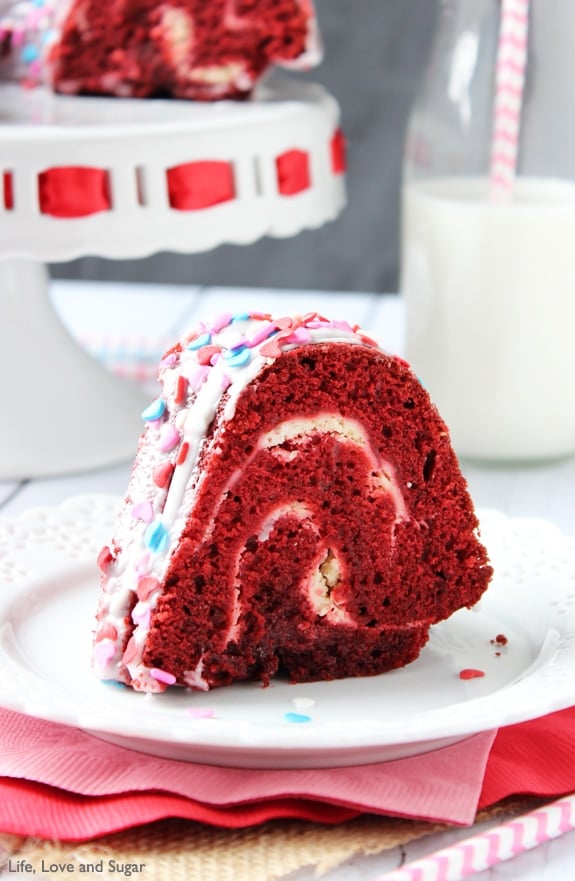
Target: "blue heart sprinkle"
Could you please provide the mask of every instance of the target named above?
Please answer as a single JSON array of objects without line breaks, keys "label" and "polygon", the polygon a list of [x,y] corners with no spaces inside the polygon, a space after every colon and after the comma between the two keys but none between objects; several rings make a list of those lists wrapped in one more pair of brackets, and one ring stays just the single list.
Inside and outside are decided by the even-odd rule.
[{"label": "blue heart sprinkle", "polygon": [[161,418],[166,408],[166,402],[161,398],[157,398],[146,408],[144,410],[141,415],[145,421],[154,421]]},{"label": "blue heart sprinkle", "polygon": [[236,322],[249,320],[250,316],[249,313],[245,312],[244,313],[240,313],[233,316],[232,321],[232,322]]},{"label": "blue heart sprinkle", "polygon": [[224,353],[224,358],[229,366],[234,367],[238,367],[246,365],[251,360],[252,354],[249,348],[245,347],[231,350]]},{"label": "blue heart sprinkle", "polygon": [[284,714],[284,717],[288,722],[297,724],[311,722],[312,720],[310,716],[293,712],[288,712]]},{"label": "blue heart sprinkle", "polygon": [[146,530],[144,537],[144,544],[154,553],[162,553],[166,548],[169,541],[169,531],[160,520],[155,520]]},{"label": "blue heart sprinkle", "polygon": [[196,350],[210,344],[211,340],[211,335],[207,332],[202,334],[195,339],[188,343],[187,348],[189,350]]},{"label": "blue heart sprinkle", "polygon": [[32,44],[27,44],[21,51],[21,57],[23,62],[27,64],[31,63],[35,61],[39,58],[39,52],[37,47]]}]

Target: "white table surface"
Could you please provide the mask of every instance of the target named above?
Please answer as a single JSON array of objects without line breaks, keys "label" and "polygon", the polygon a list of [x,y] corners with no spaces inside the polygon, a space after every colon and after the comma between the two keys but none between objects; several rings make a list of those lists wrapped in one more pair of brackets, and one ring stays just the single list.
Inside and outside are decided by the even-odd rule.
[{"label": "white table surface", "polygon": [[[53,301],[72,334],[80,339],[106,337],[112,327],[115,339],[121,339],[123,328],[130,338],[171,338],[197,319],[229,308],[235,311],[258,309],[286,314],[316,309],[333,318],[347,318],[378,334],[388,348],[401,354],[403,346],[403,311],[400,297],[373,294],[179,287],[59,282],[52,284]],[[513,517],[542,517],[555,523],[566,533],[575,535],[575,456],[567,460],[527,466],[500,466],[461,462],[476,506],[496,508]],[[0,515],[12,517],[36,505],[56,505],[70,496],[94,492],[124,494],[131,463],[125,462],[93,471],[47,479],[34,479],[0,482]],[[571,832],[557,840],[475,876],[479,880],[507,878],[528,881],[559,881],[575,876],[575,833]],[[431,836],[373,857],[356,858],[323,877],[328,881],[374,881],[401,864],[417,859],[455,840],[471,835],[477,829],[465,829]],[[305,870],[290,876],[291,881],[312,881],[313,870]]]}]

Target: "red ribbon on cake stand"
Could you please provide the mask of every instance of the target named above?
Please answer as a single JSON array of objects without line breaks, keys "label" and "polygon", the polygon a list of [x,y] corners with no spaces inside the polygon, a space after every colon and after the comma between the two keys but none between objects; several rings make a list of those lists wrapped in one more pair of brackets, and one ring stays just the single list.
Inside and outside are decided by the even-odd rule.
[{"label": "red ribbon on cake stand", "polygon": [[73,472],[132,459],[141,426],[140,413],[146,402],[133,386],[108,372],[78,345],[62,324],[50,302],[45,262],[65,261],[89,254],[114,259],[141,258],[162,250],[196,254],[226,243],[247,245],[266,235],[284,238],[335,219],[345,204],[345,152],[337,102],[321,87],[310,83],[277,80],[274,86],[262,86],[251,101],[214,103],[58,96],[42,88],[24,90],[16,85],[0,86],[0,385],[4,414],[0,452],[0,479],[15,479]]}]

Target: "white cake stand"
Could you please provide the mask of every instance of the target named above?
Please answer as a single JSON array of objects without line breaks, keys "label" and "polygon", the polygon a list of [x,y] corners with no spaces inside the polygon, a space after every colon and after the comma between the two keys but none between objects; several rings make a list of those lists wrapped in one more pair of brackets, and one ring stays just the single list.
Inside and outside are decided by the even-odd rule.
[{"label": "white cake stand", "polygon": [[[140,412],[145,403],[133,385],[107,372],[72,339],[50,304],[46,261],[64,261],[88,254],[117,259],[144,257],[161,250],[196,253],[227,243],[248,244],[263,236],[286,237],[336,218],[345,203],[344,175],[333,167],[331,147],[340,122],[337,102],[318,85],[287,80],[260,89],[256,98],[248,102],[208,104],[176,101],[146,101],[55,96],[40,88],[26,91],[15,85],[0,86],[0,392],[3,402],[0,441],[0,480],[46,476],[103,466],[132,458],[141,427]],[[39,175],[47,169],[82,166],[106,171],[111,207],[86,217],[62,218],[42,213],[39,195]],[[189,163],[218,160],[231,164],[235,195],[226,202],[195,210],[176,210],[170,206],[166,170]],[[277,159],[292,149],[308,154],[310,185],[298,193],[284,194],[278,184]],[[12,197],[1,187],[6,174],[11,182]]]}]

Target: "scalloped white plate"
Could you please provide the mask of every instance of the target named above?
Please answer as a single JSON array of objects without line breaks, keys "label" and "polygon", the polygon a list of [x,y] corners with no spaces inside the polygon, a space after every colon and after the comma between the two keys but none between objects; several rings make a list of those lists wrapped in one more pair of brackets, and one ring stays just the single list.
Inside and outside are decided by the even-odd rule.
[{"label": "scalloped white plate", "polygon": [[[432,629],[431,639],[418,660],[403,669],[375,677],[299,685],[276,681],[267,689],[258,684],[233,685],[203,694],[174,689],[157,696],[137,694],[121,686],[100,683],[91,672],[89,662],[92,623],[99,587],[95,556],[112,531],[116,500],[100,495],[72,499],[59,508],[34,509],[16,519],[0,519],[0,706],[80,728],[123,746],[177,759],[241,767],[314,767],[359,764],[413,755],[451,743],[478,732],[540,716],[575,703],[575,541],[543,520],[511,520],[496,511],[480,511],[482,532],[497,574],[477,609],[461,611]],[[480,669],[485,676],[464,681],[458,675],[465,668]],[[508,639],[505,646],[495,642],[500,633]]]}]

